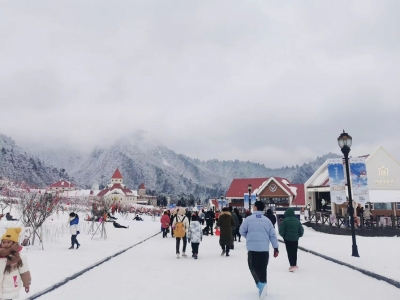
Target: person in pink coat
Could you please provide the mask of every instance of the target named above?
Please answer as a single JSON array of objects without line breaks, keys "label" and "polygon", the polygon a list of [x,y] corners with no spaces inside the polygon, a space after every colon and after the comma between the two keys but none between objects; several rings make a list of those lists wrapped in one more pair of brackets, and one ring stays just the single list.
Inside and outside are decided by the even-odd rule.
[{"label": "person in pink coat", "polygon": [[170,223],[170,218],[167,211],[164,211],[164,213],[160,220],[161,224],[162,231],[163,235],[163,238],[166,238],[167,236],[167,231],[169,227]]}]

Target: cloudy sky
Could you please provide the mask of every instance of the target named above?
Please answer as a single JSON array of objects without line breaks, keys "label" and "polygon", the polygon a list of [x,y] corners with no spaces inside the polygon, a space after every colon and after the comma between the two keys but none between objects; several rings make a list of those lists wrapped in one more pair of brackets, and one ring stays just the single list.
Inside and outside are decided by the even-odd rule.
[{"label": "cloudy sky", "polygon": [[304,163],[328,152],[340,153],[336,139],[344,128],[353,138],[352,155],[368,154],[381,144],[400,161],[400,1],[313,1],[238,1],[234,0],[202,1],[175,0],[115,1],[94,0],[36,1],[1,1],[0,10],[0,132],[12,137],[21,145],[41,145],[46,148],[61,144],[88,151],[97,145],[108,146],[127,135],[137,137],[143,142],[157,142],[186,155],[202,159],[239,159],[263,163],[272,167]]}]

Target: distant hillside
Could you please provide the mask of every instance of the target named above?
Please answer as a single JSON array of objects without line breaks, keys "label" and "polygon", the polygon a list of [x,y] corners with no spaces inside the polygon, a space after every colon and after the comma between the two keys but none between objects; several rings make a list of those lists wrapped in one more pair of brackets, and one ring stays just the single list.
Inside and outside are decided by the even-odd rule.
[{"label": "distant hillside", "polygon": [[17,182],[25,181],[26,183],[42,187],[54,182],[60,178],[64,178],[68,179],[69,177],[65,170],[58,169],[47,164],[33,155],[29,154],[15,143],[12,139],[4,135],[0,134],[0,176],[3,176]]},{"label": "distant hillside", "polygon": [[107,185],[115,169],[119,168],[128,187],[135,189],[143,182],[150,193],[157,195],[163,194],[171,196],[172,199],[185,198],[205,199],[211,197],[218,197],[228,189],[233,178],[260,177],[276,176],[285,178],[294,183],[304,183],[326,159],[340,156],[331,153],[318,158],[314,161],[300,166],[288,166],[281,168],[267,168],[264,164],[240,161],[225,161],[213,160],[203,161],[179,154],[163,146],[138,146],[128,141],[121,141],[110,147],[93,150],[88,156],[65,148],[57,150],[34,151],[34,154],[29,154],[21,148],[10,138],[0,134],[0,174],[16,181],[24,181],[30,184],[45,186],[61,178],[70,179],[83,188],[90,188],[94,185]]}]

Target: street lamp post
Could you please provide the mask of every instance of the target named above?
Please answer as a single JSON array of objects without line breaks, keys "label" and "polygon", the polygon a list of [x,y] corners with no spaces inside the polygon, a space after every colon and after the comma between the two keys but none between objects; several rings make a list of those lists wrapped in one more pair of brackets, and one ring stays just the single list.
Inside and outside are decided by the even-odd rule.
[{"label": "street lamp post", "polygon": [[251,197],[252,185],[250,184],[248,184],[249,201],[249,210],[251,214]]},{"label": "street lamp post", "polygon": [[350,219],[352,235],[352,256],[356,257],[360,257],[358,252],[358,248],[356,242],[355,232],[354,219],[354,210],[352,196],[349,167],[349,153],[351,149],[352,141],[352,137],[350,136],[343,130],[343,132],[338,138],[338,143],[341,150],[344,155],[345,161],[347,181],[348,191],[349,205]]}]

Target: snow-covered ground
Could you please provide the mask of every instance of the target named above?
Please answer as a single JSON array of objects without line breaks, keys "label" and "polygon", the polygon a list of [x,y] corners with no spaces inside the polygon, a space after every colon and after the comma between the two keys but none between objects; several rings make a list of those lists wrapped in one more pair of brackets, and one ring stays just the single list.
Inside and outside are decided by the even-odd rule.
[{"label": "snow-covered ground", "polygon": [[317,232],[310,228],[304,226],[305,230],[304,236],[300,240],[299,245],[309,249],[334,258],[339,260],[395,280],[400,282],[400,261],[399,257],[400,243],[400,237],[366,237],[356,236],[356,240],[360,257],[356,258],[351,256],[352,250],[352,240],[351,236],[347,236],[331,235]]},{"label": "snow-covered ground", "polygon": [[[221,257],[217,236],[205,236],[200,247],[199,259],[185,258],[175,259],[175,240],[170,237],[164,239],[158,235],[95,268],[54,291],[44,295],[39,299],[70,299],[72,294],[75,299],[177,299],[177,295],[185,295],[193,300],[200,299],[247,299],[257,299],[257,291],[247,266],[247,256],[244,238],[242,243],[236,243],[236,249],[232,251],[231,257]],[[22,290],[20,299],[26,299],[30,296],[117,252],[126,248],[159,232],[160,228],[159,217],[155,222],[149,217],[144,216],[145,221],[139,222],[116,215],[121,225],[130,225],[130,229],[115,229],[110,222],[107,226],[107,240],[100,239],[98,235],[91,239],[92,235],[88,234],[89,224],[81,219],[82,230],[78,238],[82,246],[79,250],[68,250],[70,239],[67,223],[68,215],[50,218],[45,227],[53,230],[45,232],[45,251],[41,250],[36,247],[28,247],[28,257],[33,280],[30,294],[25,294]],[[368,277],[358,272],[299,250],[299,271],[294,274],[288,272],[288,264],[284,245],[280,243],[280,255],[277,259],[271,258],[268,270],[269,299],[331,299],[372,299],[384,295],[388,299],[400,299],[400,290],[386,283]],[[300,241],[300,245],[318,252],[400,281],[398,262],[395,249],[400,249],[399,238],[357,238],[361,258],[351,258],[351,237],[322,234],[306,228],[305,235]],[[3,220],[0,223],[0,234],[4,233],[4,228],[22,224]],[[349,282],[356,283],[358,287],[349,289],[345,287]]]},{"label": "snow-covered ground", "polygon": [[[55,284],[83,269],[88,267],[115,253],[135,244],[160,231],[160,223],[158,218],[154,223],[150,217],[144,216],[144,221],[132,221],[133,215],[131,214],[130,220],[125,219],[117,214],[118,222],[122,225],[129,225],[129,229],[118,229],[113,227],[112,223],[107,223],[106,229],[107,235],[107,240],[101,239],[99,234],[96,234],[92,240],[92,234],[88,233],[89,225],[91,223],[80,220],[82,230],[78,238],[82,248],[75,250],[67,250],[70,246],[70,236],[67,223],[69,214],[65,213],[58,217],[50,218],[46,223],[46,228],[54,227],[52,231],[45,236],[44,251],[37,247],[28,246],[28,260],[32,276],[32,284],[30,293],[26,294],[22,290],[19,298],[24,299]],[[0,223],[0,234],[2,235],[7,227],[21,226],[22,223],[6,221],[3,219]],[[39,244],[37,238],[35,244]],[[55,223],[51,226],[51,222]]]},{"label": "snow-covered ground", "polygon": [[[39,298],[45,300],[68,300],[72,297],[79,299],[138,299],[142,300],[153,299],[174,300],[184,298],[194,300],[214,299],[225,300],[241,300],[258,299],[258,293],[247,266],[247,253],[245,247],[245,242],[237,243],[230,257],[221,257],[217,236],[206,236],[200,246],[198,261],[190,258],[190,245],[188,249],[189,257],[177,259],[175,255],[175,239],[170,238],[164,239],[160,236],[156,236],[98,267],[54,291]],[[323,299],[327,300],[348,299],[356,300],[360,299],[377,299],[383,296],[387,299],[400,299],[400,290],[386,283],[368,277],[358,272],[304,252],[299,252],[299,263],[300,269],[295,273],[288,273],[288,263],[285,250],[281,243],[279,258],[271,258],[268,270],[268,299],[281,300],[306,300]]]}]

